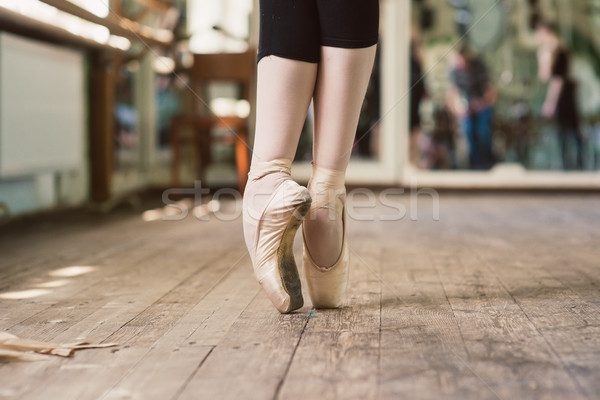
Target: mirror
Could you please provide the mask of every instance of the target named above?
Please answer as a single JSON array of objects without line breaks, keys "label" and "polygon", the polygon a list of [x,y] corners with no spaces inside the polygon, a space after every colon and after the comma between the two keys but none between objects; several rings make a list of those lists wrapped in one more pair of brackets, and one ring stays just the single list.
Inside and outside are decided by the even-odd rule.
[{"label": "mirror", "polygon": [[[410,98],[410,162],[420,170],[489,170],[500,164],[518,164],[529,170],[561,170],[598,171],[600,167],[600,43],[597,38],[600,3],[596,0],[573,2],[545,2],[514,0],[412,0]],[[540,32],[540,21],[550,22],[555,40]]]}]

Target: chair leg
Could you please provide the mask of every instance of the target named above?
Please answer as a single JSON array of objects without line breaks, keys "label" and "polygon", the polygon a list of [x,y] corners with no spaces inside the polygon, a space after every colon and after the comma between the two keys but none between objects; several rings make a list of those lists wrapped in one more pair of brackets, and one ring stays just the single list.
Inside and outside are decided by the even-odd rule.
[{"label": "chair leg", "polygon": [[236,162],[238,177],[238,187],[239,193],[243,195],[245,186],[247,181],[249,169],[249,160],[247,144],[247,132],[245,128],[239,130],[237,135],[235,144],[236,150]]},{"label": "chair leg", "polygon": [[197,132],[198,144],[198,156],[196,159],[198,163],[198,176],[203,186],[206,185],[205,179],[205,175],[207,168],[210,163],[211,159],[211,144],[210,127],[202,127],[202,130]]},{"label": "chair leg", "polygon": [[180,144],[179,131],[177,125],[173,123],[170,129],[169,136],[171,156],[171,183],[172,187],[179,187],[179,175],[180,153]]},{"label": "chair leg", "polygon": [[196,127],[194,133],[194,139],[193,143],[194,153],[194,160],[193,160],[195,176],[194,177],[195,180],[200,180],[201,184],[204,184],[203,174],[205,169],[204,166],[204,157],[205,147],[204,132],[201,127]]}]

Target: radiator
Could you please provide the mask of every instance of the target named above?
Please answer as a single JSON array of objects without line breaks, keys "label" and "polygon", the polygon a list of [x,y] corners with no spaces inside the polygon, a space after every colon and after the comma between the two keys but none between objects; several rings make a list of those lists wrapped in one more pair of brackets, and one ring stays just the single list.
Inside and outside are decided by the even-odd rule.
[{"label": "radiator", "polygon": [[55,46],[9,34],[0,32],[0,179],[35,175],[42,172],[64,171],[80,169],[84,163],[86,140],[86,116],[84,60],[83,54],[74,50]]}]

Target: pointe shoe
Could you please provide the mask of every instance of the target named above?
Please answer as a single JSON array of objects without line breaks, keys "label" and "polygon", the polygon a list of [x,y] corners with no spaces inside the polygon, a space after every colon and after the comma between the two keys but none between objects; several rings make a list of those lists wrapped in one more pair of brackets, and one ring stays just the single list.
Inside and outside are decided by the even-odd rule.
[{"label": "pointe shoe", "polygon": [[[339,308],[343,300],[347,286],[349,271],[349,252],[346,231],[346,215],[344,203],[340,197],[345,194],[344,177],[344,172],[318,167],[313,163],[313,174],[309,183],[309,189],[313,195],[313,201],[311,207],[311,213],[320,208],[334,208],[337,216],[341,215],[343,227],[342,249],[337,260],[333,265],[324,267],[316,264],[312,258],[307,246],[304,226],[302,230],[304,247],[303,256],[303,267],[311,300],[315,308]],[[312,190],[311,184],[320,185],[318,189]]]},{"label": "pointe shoe", "polygon": [[[289,313],[303,306],[303,300],[298,272],[293,253],[293,243],[295,234],[311,205],[311,198],[307,189],[299,185],[290,178],[285,177],[275,188],[266,204],[264,210],[253,210],[246,196],[243,203],[244,229],[249,251],[252,260],[255,277],[275,307],[282,313]],[[249,176],[250,180],[255,181],[272,173],[282,173],[289,177],[290,173],[291,160],[283,159],[278,159],[273,161],[253,163]]]}]

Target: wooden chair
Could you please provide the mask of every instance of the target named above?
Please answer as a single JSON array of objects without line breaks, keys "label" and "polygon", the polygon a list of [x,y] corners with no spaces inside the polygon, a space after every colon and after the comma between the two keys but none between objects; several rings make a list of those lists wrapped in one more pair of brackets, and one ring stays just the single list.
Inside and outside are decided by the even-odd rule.
[{"label": "wooden chair", "polygon": [[[184,89],[191,98],[192,114],[173,117],[170,122],[169,137],[171,149],[171,178],[173,187],[179,187],[180,149],[182,144],[190,142],[194,145],[197,171],[197,176],[204,181],[206,167],[210,162],[210,149],[212,143],[221,143],[234,145],[238,180],[238,189],[242,194],[246,183],[249,169],[248,119],[235,116],[218,116],[211,112],[207,105],[209,101],[206,90],[209,83],[219,81],[236,83],[239,89],[239,99],[250,100],[250,91],[254,73],[256,55],[254,50],[242,53],[194,54],[194,65],[188,71],[190,78],[190,88]],[[210,128],[223,128],[228,131],[226,135],[218,136],[211,136]],[[184,128],[189,128],[194,133],[187,137],[180,133]]]}]

